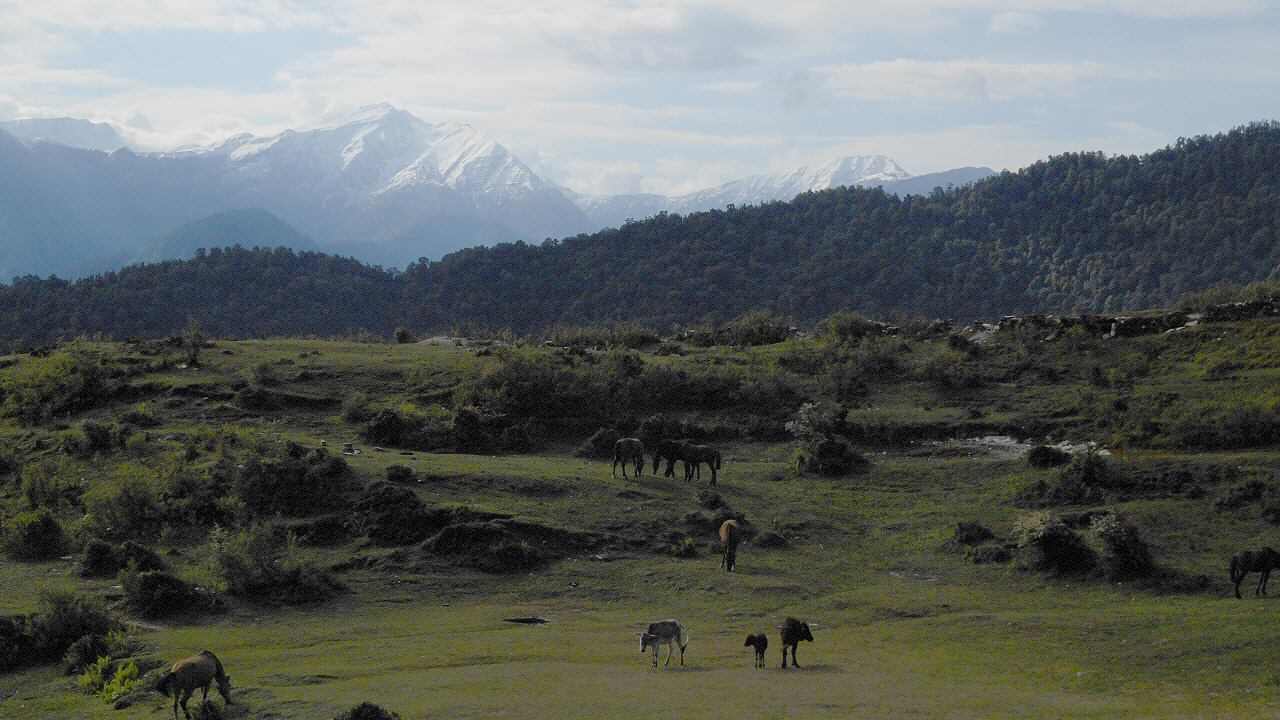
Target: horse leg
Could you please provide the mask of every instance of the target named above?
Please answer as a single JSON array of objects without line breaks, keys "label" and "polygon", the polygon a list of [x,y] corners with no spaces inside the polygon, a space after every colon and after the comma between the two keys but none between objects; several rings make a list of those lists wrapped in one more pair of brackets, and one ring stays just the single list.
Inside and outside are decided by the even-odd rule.
[{"label": "horse leg", "polygon": [[710,485],[717,485],[717,478],[716,469],[714,465],[709,463],[709,467],[711,472],[711,476]]},{"label": "horse leg", "polygon": [[1266,586],[1268,581],[1271,568],[1269,567],[1264,567],[1260,572],[1260,577],[1256,593],[1256,595],[1266,595]]},{"label": "horse leg", "polygon": [[191,720],[192,716],[187,706],[188,701],[194,693],[195,687],[188,689],[184,689],[182,692],[181,706],[186,719]]}]

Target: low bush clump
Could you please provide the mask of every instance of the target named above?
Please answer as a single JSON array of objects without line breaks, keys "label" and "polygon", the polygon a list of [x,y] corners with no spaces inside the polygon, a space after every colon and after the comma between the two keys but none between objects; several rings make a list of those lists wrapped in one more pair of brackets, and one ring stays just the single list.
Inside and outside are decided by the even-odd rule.
[{"label": "low bush clump", "polygon": [[798,463],[803,471],[830,477],[844,476],[864,469],[870,465],[870,461],[844,441],[830,438],[806,445]]},{"label": "low bush clump", "polygon": [[1037,445],[1030,448],[1026,454],[1027,463],[1033,467],[1040,468],[1057,467],[1071,462],[1071,454],[1061,449],[1043,445]]},{"label": "low bush clump", "polygon": [[387,482],[375,482],[365,488],[354,505],[353,529],[365,535],[376,544],[383,546],[405,545],[420,542],[438,531],[447,524],[450,515],[446,512],[436,512],[410,489]]},{"label": "low bush clump", "polygon": [[72,645],[85,636],[106,636],[123,630],[125,626],[98,603],[85,597],[66,593],[49,593],[44,596],[44,608],[37,613],[0,618],[0,671],[39,663],[56,661],[64,657]]},{"label": "low bush clump", "polygon": [[116,631],[103,635],[85,635],[73,643],[64,655],[63,660],[66,666],[67,674],[79,673],[102,657],[120,657],[130,652],[130,644],[123,632]]},{"label": "low bush clump", "polygon": [[255,599],[288,603],[300,603],[327,599],[341,590],[342,586],[328,571],[302,556],[295,539],[280,527],[264,524],[257,524],[238,534],[230,535],[220,529],[215,530],[211,539],[213,560],[215,568],[231,594]]},{"label": "low bush clump", "polygon": [[576,449],[574,450],[574,456],[593,459],[612,459],[615,445],[622,435],[615,429],[608,427],[602,427]]},{"label": "low bush clump", "polygon": [[85,577],[96,577],[111,576],[127,568],[133,572],[140,572],[166,570],[167,566],[157,553],[139,543],[129,540],[117,546],[100,539],[92,539],[85,546],[84,554],[80,566],[80,574]]},{"label": "low bush clump", "polygon": [[1096,555],[1082,537],[1058,518],[1043,512],[1026,514],[1016,521],[1014,527],[1015,542],[1022,553],[1022,560],[1029,569],[1057,576],[1078,575],[1091,571],[1097,564]]},{"label": "low bush clump", "polygon": [[289,453],[277,460],[250,459],[236,478],[236,488],[246,507],[265,516],[278,513],[296,517],[318,513],[336,505],[345,496],[349,483],[349,467],[343,459],[319,449],[310,453]]},{"label": "low bush clump", "polygon": [[208,609],[210,605],[210,599],[197,588],[169,572],[162,570],[150,570],[138,572],[128,572],[120,576],[127,604],[142,616],[150,618],[166,617],[177,613]]},{"label": "low bush clump", "polygon": [[349,710],[335,717],[334,720],[401,720],[401,716],[397,713],[386,710],[375,704],[367,702],[362,702]]},{"label": "low bush clump", "polygon": [[1132,524],[1113,513],[1093,518],[1092,530],[1102,542],[1101,567],[1111,580],[1123,581],[1150,577],[1156,569],[1149,547]]},{"label": "low bush clump", "polygon": [[33,511],[21,513],[5,522],[3,529],[3,543],[5,552],[12,558],[22,560],[44,560],[58,557],[66,550],[67,540],[61,524],[46,510],[39,509]]}]

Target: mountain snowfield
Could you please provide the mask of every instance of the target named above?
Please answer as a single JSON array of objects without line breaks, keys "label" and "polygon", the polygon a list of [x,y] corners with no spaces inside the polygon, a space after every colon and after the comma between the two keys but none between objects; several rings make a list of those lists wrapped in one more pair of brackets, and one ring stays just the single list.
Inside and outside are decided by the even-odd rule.
[{"label": "mountain snowfield", "polygon": [[[185,225],[213,212],[258,207],[290,224],[325,249],[386,266],[400,266],[423,257],[433,259],[462,248],[517,240],[536,241],[585,233],[666,212],[685,213],[794,198],[799,193],[848,185],[883,185],[890,193],[913,180],[929,182],[927,177],[914,178],[886,156],[846,157],[781,173],[755,176],[673,199],[651,194],[616,196],[578,195],[541,177],[501,145],[462,123],[432,124],[384,103],[267,137],[243,134],[210,146],[163,153],[135,154],[124,149],[108,155],[65,153],[60,162],[85,164],[85,176],[103,175],[87,166],[128,161],[130,175],[153,173],[162,177],[184,167],[195,177],[218,177],[216,192],[208,192],[206,181],[188,183],[194,188],[205,187],[205,195],[186,204],[202,208],[204,215],[177,218]],[[12,268],[0,260],[0,277],[52,271],[73,276],[111,269],[132,247],[141,247],[174,228],[173,218],[128,217],[107,219],[125,227],[96,230],[86,222],[87,239],[78,262],[64,267]],[[37,145],[53,143],[84,148],[89,137],[97,150],[113,141],[97,124],[64,119],[14,121],[1,126],[26,141],[25,148],[40,155]],[[938,184],[969,182],[991,173],[990,169],[959,169]],[[70,197],[46,197],[52,213]],[[39,165],[38,158],[24,158],[13,167]],[[94,193],[93,182],[80,182],[82,192]],[[121,192],[119,188],[101,188],[104,195]],[[253,236],[233,241],[252,246]],[[210,237],[210,245],[229,240]]]}]

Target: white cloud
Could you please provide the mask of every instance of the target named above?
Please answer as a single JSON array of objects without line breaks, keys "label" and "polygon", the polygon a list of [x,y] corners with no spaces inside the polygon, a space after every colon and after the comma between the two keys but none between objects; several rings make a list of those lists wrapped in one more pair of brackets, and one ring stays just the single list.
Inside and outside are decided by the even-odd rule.
[{"label": "white cloud", "polygon": [[1092,60],[1069,63],[1023,63],[999,62],[982,59],[973,60],[925,61],[904,58],[890,61],[822,67],[816,70],[826,77],[828,89],[834,94],[870,102],[920,104],[945,104],[999,102],[1048,96],[1072,96],[1078,94],[1088,81],[1133,77],[1132,73],[1114,70]]},{"label": "white cloud", "polygon": [[991,32],[1001,34],[1016,34],[1040,28],[1044,23],[1040,16],[1025,12],[1011,11],[998,13],[991,18],[988,28]]}]

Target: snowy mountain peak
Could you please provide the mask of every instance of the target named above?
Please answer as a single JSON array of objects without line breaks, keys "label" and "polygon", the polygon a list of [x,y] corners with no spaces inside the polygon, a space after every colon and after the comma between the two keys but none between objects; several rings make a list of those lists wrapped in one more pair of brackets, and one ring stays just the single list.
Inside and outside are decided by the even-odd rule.
[{"label": "snowy mountain peak", "polygon": [[106,123],[96,123],[85,119],[67,118],[33,118],[0,122],[0,128],[23,140],[31,142],[49,142],[75,148],[105,151],[110,151],[126,145],[113,126]]}]

